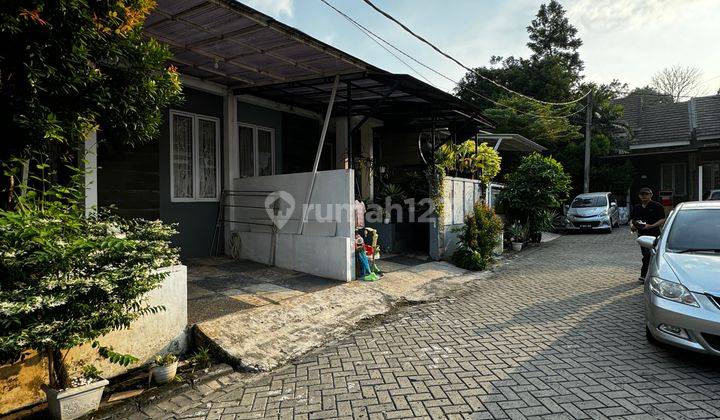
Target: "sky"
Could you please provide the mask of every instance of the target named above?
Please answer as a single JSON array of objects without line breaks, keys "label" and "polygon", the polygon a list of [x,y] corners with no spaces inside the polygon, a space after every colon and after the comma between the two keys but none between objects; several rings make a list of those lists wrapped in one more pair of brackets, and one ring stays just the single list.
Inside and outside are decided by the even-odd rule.
[{"label": "sky", "polygon": [[[648,85],[656,72],[666,67],[677,65],[698,67],[702,72],[703,89],[699,94],[715,94],[720,87],[720,0],[560,0],[583,42],[580,54],[585,63],[585,80],[604,84],[617,79],[632,88]],[[420,34],[470,67],[489,65],[490,56],[530,56],[526,29],[544,0],[373,0],[376,4]],[[250,6],[333,46],[385,70],[421,77],[380,47],[350,23],[319,0],[240,0]],[[460,80],[465,71],[456,64],[442,57],[372,9],[361,0],[327,0],[332,4],[393,44],[454,80]],[[435,86],[447,91],[454,89],[453,83],[405,59]]]}]

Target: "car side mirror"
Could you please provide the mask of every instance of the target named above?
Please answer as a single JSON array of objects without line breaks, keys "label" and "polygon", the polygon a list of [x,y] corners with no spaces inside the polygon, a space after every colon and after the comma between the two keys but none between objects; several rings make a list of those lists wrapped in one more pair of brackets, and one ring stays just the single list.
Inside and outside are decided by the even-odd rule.
[{"label": "car side mirror", "polygon": [[611,202],[610,205],[612,207],[617,207],[617,203],[615,202]]},{"label": "car side mirror", "polygon": [[649,249],[654,249],[656,242],[657,238],[652,236],[639,236],[636,241],[641,247]]}]

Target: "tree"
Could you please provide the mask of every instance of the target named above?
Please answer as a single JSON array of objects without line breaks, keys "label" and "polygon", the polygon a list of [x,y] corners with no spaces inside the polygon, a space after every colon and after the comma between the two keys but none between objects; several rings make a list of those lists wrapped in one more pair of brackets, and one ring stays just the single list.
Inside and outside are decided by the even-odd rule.
[{"label": "tree", "polygon": [[577,29],[570,24],[561,5],[553,0],[549,4],[541,6],[535,18],[527,28],[530,40],[527,45],[533,53],[529,58],[491,56],[489,67],[480,67],[467,72],[454,91],[458,96],[475,104],[482,109],[494,107],[493,103],[478,96],[474,91],[494,101],[498,100],[508,95],[507,91],[485,80],[481,75],[513,90],[535,98],[547,101],[567,101],[576,95],[575,89],[582,78],[583,63],[579,55],[578,49],[583,43],[577,36]]},{"label": "tree", "polygon": [[175,68],[166,66],[169,50],[152,39],[146,39],[142,33],[142,24],[154,5],[153,0],[61,0],[57,1],[35,0],[5,0],[0,6],[0,124],[3,128],[4,142],[0,160],[6,160],[11,156],[27,158],[33,152],[42,151],[55,157],[75,156],[74,149],[90,130],[98,127],[106,140],[131,146],[149,141],[157,136],[163,116],[163,109],[180,98],[180,82]]},{"label": "tree", "polygon": [[696,67],[684,66],[673,66],[662,70],[656,73],[652,79],[652,87],[656,90],[664,94],[672,97],[674,102],[678,102],[682,99],[702,94],[702,71]]},{"label": "tree", "polygon": [[548,148],[552,153],[572,140],[580,137],[579,126],[571,124],[568,118],[563,117],[568,113],[572,112],[570,108],[559,108],[541,104],[516,96],[501,98],[497,105],[485,111],[486,115],[496,123],[495,130],[499,132],[508,132],[520,134]]},{"label": "tree", "polygon": [[531,59],[536,61],[546,59],[558,59],[578,80],[584,67],[583,62],[580,58],[578,50],[583,41],[577,37],[577,29],[571,25],[564,9],[556,0],[552,0],[547,4],[542,4],[535,18],[527,28],[530,40],[527,45],[533,52]]}]

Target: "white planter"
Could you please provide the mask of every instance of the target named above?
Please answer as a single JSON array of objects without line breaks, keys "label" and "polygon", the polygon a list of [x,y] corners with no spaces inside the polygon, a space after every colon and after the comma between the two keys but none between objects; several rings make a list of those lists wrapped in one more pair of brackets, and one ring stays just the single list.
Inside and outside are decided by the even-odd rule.
[{"label": "white planter", "polygon": [[177,361],[167,366],[156,366],[152,368],[150,372],[151,378],[154,381],[158,384],[164,384],[169,382],[173,380],[176,374],[178,363]]},{"label": "white planter", "polygon": [[99,406],[105,386],[110,383],[104,379],[99,381],[78,387],[61,390],[57,390],[44,384],[41,386],[47,397],[48,403],[48,409],[52,417],[56,419],[68,420],[77,418],[96,410]]},{"label": "white planter", "polygon": [[522,247],[523,247],[523,243],[521,242],[512,242],[512,249],[515,251],[521,251]]}]

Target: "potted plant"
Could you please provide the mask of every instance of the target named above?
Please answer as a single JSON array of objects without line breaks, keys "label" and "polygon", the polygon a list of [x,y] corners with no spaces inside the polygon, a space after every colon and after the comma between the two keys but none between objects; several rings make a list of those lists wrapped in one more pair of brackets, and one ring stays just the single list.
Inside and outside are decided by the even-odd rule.
[{"label": "potted plant", "polygon": [[101,377],[102,373],[93,365],[83,365],[81,376],[71,379],[69,388],[59,390],[44,384],[40,386],[47,395],[48,403],[48,409],[54,418],[71,419],[81,416],[89,412],[97,409],[100,403],[104,389],[109,383],[107,380]]},{"label": "potted plant", "polygon": [[178,357],[173,354],[169,354],[165,355],[155,355],[154,364],[150,371],[150,378],[158,384],[164,384],[173,380],[176,375],[178,363]]},{"label": "potted plant", "polygon": [[79,417],[96,408],[103,387],[107,382],[89,368],[84,371],[83,378],[94,377],[95,381],[74,381],[65,364],[67,353],[73,348],[89,342],[105,360],[126,366],[138,360],[133,356],[119,353],[99,343],[98,339],[111,331],[128,328],[138,317],[162,311],[164,307],[152,307],[147,304],[147,294],[161,285],[168,273],[156,269],[176,264],[178,260],[177,250],[168,245],[174,230],[158,221],[126,220],[102,212],[96,216],[86,217],[82,202],[84,192],[80,171],[70,185],[54,185],[42,178],[37,177],[38,188],[25,187],[27,193],[12,197],[18,203],[13,210],[0,210],[0,360],[11,363],[22,359],[28,350],[35,350],[47,357],[49,383],[44,386],[52,416],[66,420]]},{"label": "potted plant", "polygon": [[526,230],[522,225],[517,222],[508,227],[508,234],[510,238],[513,251],[520,251],[522,248],[525,240]]}]

